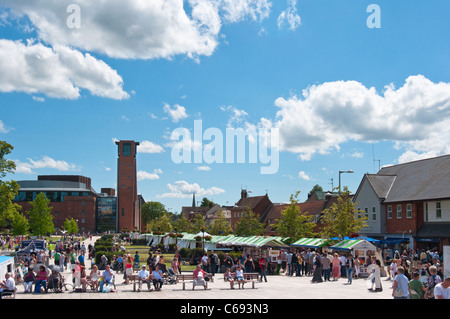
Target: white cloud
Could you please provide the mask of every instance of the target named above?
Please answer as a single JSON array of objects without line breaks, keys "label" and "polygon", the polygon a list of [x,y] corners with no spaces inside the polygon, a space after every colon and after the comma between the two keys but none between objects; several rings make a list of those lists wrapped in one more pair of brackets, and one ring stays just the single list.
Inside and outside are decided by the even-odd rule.
[{"label": "white cloud", "polygon": [[31,174],[35,174],[34,169],[55,169],[59,171],[78,171],[82,169],[78,165],[74,164],[61,160],[56,160],[48,156],[44,156],[41,160],[36,161],[28,157],[28,162],[22,162],[18,160],[15,160],[16,166],[16,172],[19,173]]},{"label": "white cloud", "polygon": [[151,173],[144,171],[138,171],[137,174],[137,179],[138,181],[149,180],[155,180],[159,179],[161,174],[163,173],[161,169],[156,169]]},{"label": "white cloud", "polygon": [[0,133],[5,133],[5,134],[9,132],[12,129],[8,127],[7,127],[1,119],[0,122]]},{"label": "white cloud", "polygon": [[45,102],[45,98],[36,96],[32,96],[32,99],[37,102]]},{"label": "white cloud", "polygon": [[148,153],[152,154],[156,153],[160,153],[164,152],[164,148],[161,146],[150,141],[146,140],[145,140],[141,142],[140,143],[137,147],[138,153]]},{"label": "white cloud", "polygon": [[30,39],[26,45],[20,41],[15,41],[0,39],[0,85],[0,92],[23,92],[31,94],[41,93],[54,98],[76,99],[80,97],[80,89],[86,89],[93,95],[120,100],[128,98],[129,94],[123,91],[123,80],[115,71],[102,61],[95,58],[88,53],[84,54],[78,51],[61,46],[47,47],[40,43],[34,43]]},{"label": "white cloud", "polygon": [[196,183],[190,184],[185,181],[178,181],[173,184],[166,184],[170,192],[159,195],[156,197],[163,198],[191,198],[193,193],[200,197],[204,196],[206,197],[224,193],[226,191],[217,187],[213,187],[206,189],[202,188]]},{"label": "white cloud", "polygon": [[77,29],[68,28],[67,23],[70,13],[66,12],[68,6],[74,3],[73,0],[38,0],[30,1],[0,0],[0,4],[9,7],[17,15],[27,16],[36,30],[40,40],[51,45],[63,45],[77,48],[84,51],[101,53],[113,58],[130,59],[147,59],[164,58],[169,59],[177,55],[186,55],[192,58],[200,56],[210,56],[218,45],[218,38],[223,22],[234,23],[241,21],[248,17],[255,21],[265,19],[270,14],[270,2],[266,0],[156,0],[149,1],[137,0],[128,0],[125,6],[122,0],[77,0],[76,4],[80,7],[81,26]]},{"label": "white cloud", "polygon": [[211,167],[207,166],[200,166],[196,168],[196,170],[201,171],[210,171],[211,169]]},{"label": "white cloud", "polygon": [[282,12],[278,18],[278,28],[280,29],[286,24],[288,25],[290,30],[295,31],[301,24],[301,17],[297,14],[297,10],[296,6],[297,0],[288,0],[288,8]]},{"label": "white cloud", "polygon": [[188,117],[185,107],[181,106],[177,104],[172,107],[166,103],[164,106],[164,112],[168,114],[174,123],[178,123],[179,121]]},{"label": "white cloud", "polygon": [[300,171],[298,175],[299,178],[304,180],[309,181],[311,179],[304,171]]},{"label": "white cloud", "polygon": [[248,113],[235,107],[231,106],[221,106],[220,108],[222,111],[231,113],[227,126],[229,127],[233,127],[241,125],[243,123],[245,119],[248,115]]},{"label": "white cloud", "polygon": [[249,17],[254,21],[260,21],[266,18],[270,15],[271,2],[267,0],[223,0],[219,1],[221,5],[220,8],[224,13],[223,17],[225,21],[230,22],[237,22]]},{"label": "white cloud", "polygon": [[274,127],[278,127],[280,131],[281,150],[297,153],[302,160],[310,160],[315,153],[327,154],[334,149],[339,150],[341,144],[350,141],[370,142],[375,141],[394,141],[398,149],[405,150],[403,160],[419,156],[450,154],[450,83],[435,83],[421,75],[407,77],[403,86],[397,89],[392,85],[386,86],[383,94],[378,93],[375,88],[368,88],[356,81],[343,81],[329,82],[309,87],[303,91],[302,97],[293,96],[288,99],[278,98],[274,103],[279,109],[276,118],[272,123]]},{"label": "white cloud", "polygon": [[350,157],[357,158],[359,159],[364,157],[364,153],[362,152],[355,151],[355,152],[350,155],[352,156]]}]

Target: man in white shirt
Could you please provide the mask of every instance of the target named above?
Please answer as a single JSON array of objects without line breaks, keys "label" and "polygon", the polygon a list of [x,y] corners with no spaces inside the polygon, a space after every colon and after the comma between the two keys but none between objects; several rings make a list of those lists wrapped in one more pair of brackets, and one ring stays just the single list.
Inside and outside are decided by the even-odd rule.
[{"label": "man in white shirt", "polygon": [[440,283],[435,286],[434,291],[435,299],[450,299],[450,276]]},{"label": "man in white shirt", "polygon": [[146,265],[143,265],[141,270],[139,271],[138,275],[140,279],[139,288],[138,287],[138,292],[142,291],[141,290],[142,283],[146,283],[149,291],[153,291],[153,289],[151,289],[151,283],[150,274],[148,270],[146,269]]},{"label": "man in white shirt", "polygon": [[8,273],[5,274],[5,279],[2,284],[1,282],[0,285],[0,299],[2,299],[2,296],[8,294],[13,293],[15,288],[15,282],[13,276],[12,276]]}]

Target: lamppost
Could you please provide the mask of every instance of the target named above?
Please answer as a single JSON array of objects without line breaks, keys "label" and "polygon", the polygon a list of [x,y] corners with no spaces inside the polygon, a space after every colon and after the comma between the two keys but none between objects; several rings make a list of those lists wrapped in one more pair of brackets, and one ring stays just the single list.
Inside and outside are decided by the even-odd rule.
[{"label": "lamppost", "polygon": [[351,170],[346,170],[348,171],[339,171],[339,196],[341,193],[341,174],[344,173],[355,173]]}]

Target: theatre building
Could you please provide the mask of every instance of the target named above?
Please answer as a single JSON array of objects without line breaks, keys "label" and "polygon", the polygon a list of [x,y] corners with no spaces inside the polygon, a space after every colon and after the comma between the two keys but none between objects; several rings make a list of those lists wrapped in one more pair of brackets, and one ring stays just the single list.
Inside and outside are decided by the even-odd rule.
[{"label": "theatre building", "polygon": [[116,200],[114,189],[106,188],[102,188],[101,193],[97,193],[91,186],[91,179],[83,176],[63,175],[40,175],[37,180],[17,181],[20,187],[19,193],[13,201],[22,207],[22,211],[25,215],[32,208],[29,202],[34,200],[39,193],[44,193],[50,201],[49,207],[52,207],[53,222],[56,230],[62,230],[66,219],[72,219],[77,220],[80,233],[89,233],[103,232],[109,230],[116,231],[117,227]]}]

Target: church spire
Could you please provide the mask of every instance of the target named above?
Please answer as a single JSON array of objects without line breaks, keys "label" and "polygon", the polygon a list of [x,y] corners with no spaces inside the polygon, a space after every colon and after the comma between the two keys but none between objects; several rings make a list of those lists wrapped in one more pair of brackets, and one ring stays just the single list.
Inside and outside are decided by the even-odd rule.
[{"label": "church spire", "polygon": [[193,194],[193,198],[192,207],[196,207],[195,198],[195,191]]}]

